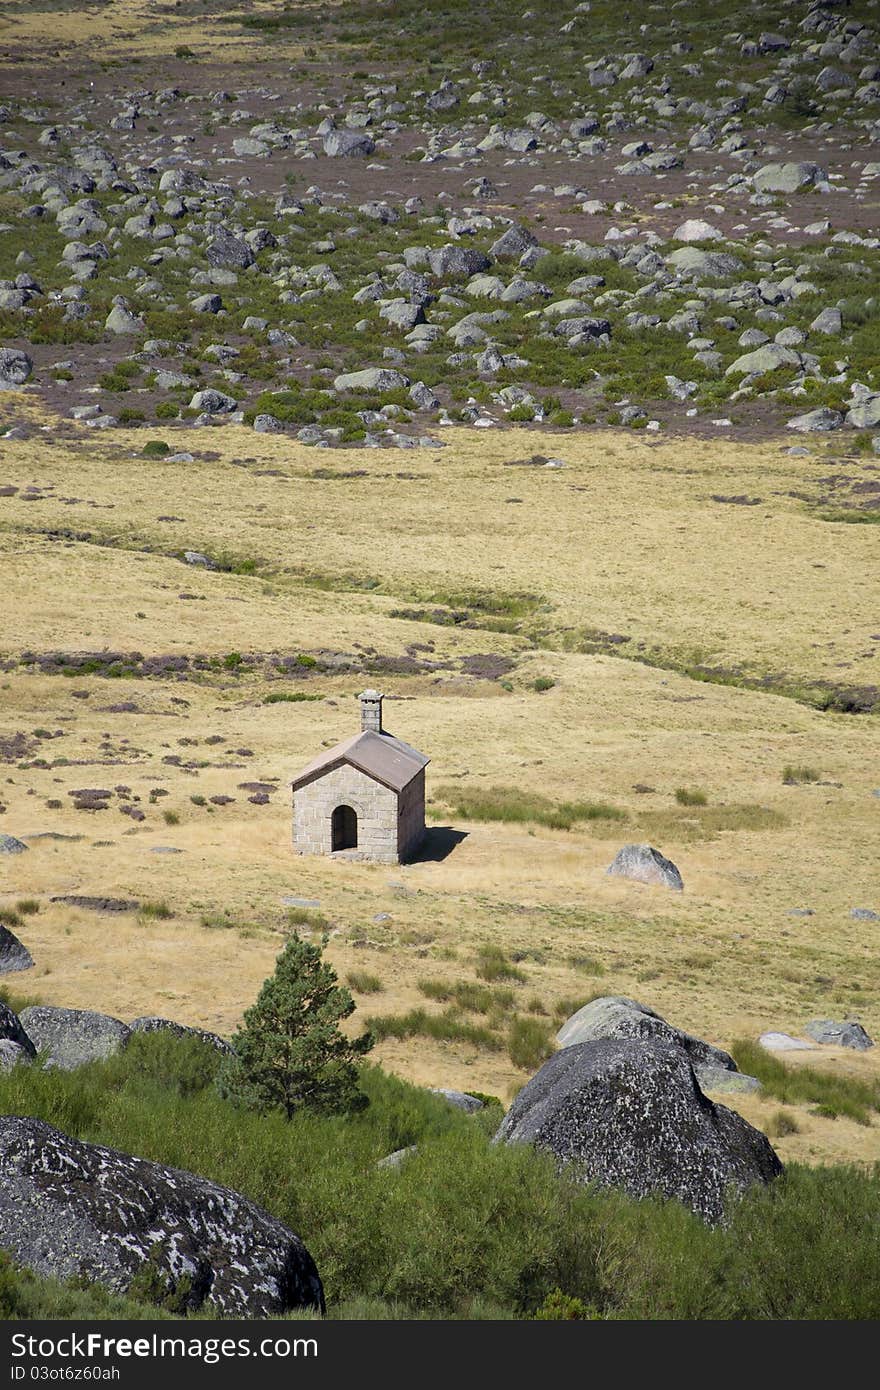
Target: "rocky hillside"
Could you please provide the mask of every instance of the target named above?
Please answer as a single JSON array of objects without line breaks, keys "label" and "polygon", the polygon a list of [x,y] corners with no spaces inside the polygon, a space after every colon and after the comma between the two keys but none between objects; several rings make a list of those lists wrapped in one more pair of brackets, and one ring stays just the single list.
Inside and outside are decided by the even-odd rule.
[{"label": "rocky hillside", "polygon": [[[475,27],[471,5],[347,0],[337,7],[183,3],[154,23],[135,5],[121,56],[100,66],[75,40],[58,50],[59,84],[42,82],[24,20],[10,30],[0,129],[0,377],[7,428],[16,428],[16,391],[40,398],[55,430],[158,425],[181,450],[192,427],[237,419],[320,446],[437,445],[437,430],[458,420],[485,426],[540,421],[564,431],[599,424],[692,432],[851,431],[868,452],[880,417],[878,350],[880,68],[875,5],[819,2],[644,5],[636,18],[608,1],[521,11],[487,0]],[[178,25],[181,40],[172,56],[157,46]]]}]

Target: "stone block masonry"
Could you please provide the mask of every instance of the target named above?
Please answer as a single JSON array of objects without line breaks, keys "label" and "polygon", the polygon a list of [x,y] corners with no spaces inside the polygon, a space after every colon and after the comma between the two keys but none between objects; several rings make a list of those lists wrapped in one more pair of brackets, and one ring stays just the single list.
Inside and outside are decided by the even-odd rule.
[{"label": "stone block masonry", "polygon": [[[377,862],[396,863],[400,857],[398,798],[396,793],[349,764],[342,764],[296,790],[293,802],[293,844],[298,853],[328,855],[332,853],[332,816],[337,807],[343,805],[351,807],[357,817],[357,855]],[[405,821],[405,834],[412,837],[412,811]]]}]

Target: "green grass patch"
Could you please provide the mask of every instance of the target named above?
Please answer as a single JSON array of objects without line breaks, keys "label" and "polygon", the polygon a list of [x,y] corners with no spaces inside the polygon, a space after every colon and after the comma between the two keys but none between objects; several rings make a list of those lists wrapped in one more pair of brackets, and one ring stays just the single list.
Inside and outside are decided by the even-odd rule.
[{"label": "green grass patch", "polygon": [[166,921],[174,918],[175,914],[165,899],[155,901],[146,901],[141,904],[138,915],[139,920],[144,923],[155,921]]},{"label": "green grass patch", "polygon": [[441,1003],[453,1003],[461,1011],[485,1014],[501,1014],[511,1011],[515,1006],[515,993],[509,988],[500,986],[492,987],[488,985],[465,981],[453,983],[434,979],[423,979],[418,982],[418,988],[425,997]]},{"label": "green grass patch", "polygon": [[362,994],[373,994],[382,992],[384,987],[380,977],[370,972],[362,970],[348,972],[347,982],[351,989]]},{"label": "green grass patch", "polygon": [[511,963],[502,949],[494,944],[485,944],[479,948],[477,955],[476,973],[482,979],[489,982],[495,982],[501,980],[512,980],[522,983],[527,978],[524,972],[517,966]]},{"label": "green grass patch", "polygon": [[675,800],[679,805],[693,807],[705,807],[708,803],[708,796],[703,790],[680,787],[675,790]]},{"label": "green grass patch", "polygon": [[837,1075],[800,1065],[789,1067],[758,1044],[748,1040],[738,1040],[730,1050],[741,1071],[758,1077],[766,1093],[787,1104],[810,1103],[815,1105],[818,1113],[829,1118],[847,1117],[863,1125],[870,1125],[873,1113],[880,1111],[880,1081],[868,1081]]},{"label": "green grass patch", "polygon": [[535,1071],[554,1052],[554,1047],[549,1024],[537,1017],[515,1017],[510,1023],[507,1042],[508,1054],[513,1065],[522,1070]]},{"label": "green grass patch", "polygon": [[804,784],[811,784],[820,781],[821,774],[815,769],[809,766],[787,765],[783,768],[782,782],[787,785]]},{"label": "green grass patch", "polygon": [[310,702],[322,700],[322,694],[299,691],[283,691],[279,692],[270,692],[263,700],[264,704]]},{"label": "green grass patch", "polygon": [[319,930],[323,931],[329,928],[329,919],[322,913],[314,909],[292,906],[286,908],[286,925],[291,928],[307,927],[313,930]]},{"label": "green grass patch", "polygon": [[587,801],[555,803],[545,796],[513,787],[496,786],[481,788],[445,784],[437,788],[436,798],[449,807],[452,813],[467,820],[542,825],[549,828],[569,830],[577,824],[593,822],[618,822],[627,819],[627,812],[608,803]]},{"label": "green grass patch", "polygon": [[501,1050],[503,1044],[496,1033],[485,1027],[463,1020],[456,1008],[450,1008],[440,1014],[429,1014],[425,1009],[417,1008],[405,1014],[377,1016],[366,1019],[366,1028],[380,1041],[389,1038],[401,1040],[419,1036],[441,1041],[464,1043],[481,1050],[494,1051]]},{"label": "green grass patch", "polygon": [[753,804],[737,804],[710,806],[690,805],[685,807],[643,812],[638,819],[639,830],[649,838],[665,838],[683,843],[715,840],[721,833],[748,832],[761,832],[786,828],[790,822],[787,817],[773,809]]}]

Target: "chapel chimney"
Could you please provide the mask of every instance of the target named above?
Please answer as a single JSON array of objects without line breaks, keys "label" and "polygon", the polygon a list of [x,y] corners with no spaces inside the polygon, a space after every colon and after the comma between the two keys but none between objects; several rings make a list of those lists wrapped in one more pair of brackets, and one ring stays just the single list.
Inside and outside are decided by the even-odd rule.
[{"label": "chapel chimney", "polygon": [[367,689],[359,695],[361,714],[361,732],[371,731],[379,734],[383,733],[382,722],[382,707],[383,695],[373,689]]}]

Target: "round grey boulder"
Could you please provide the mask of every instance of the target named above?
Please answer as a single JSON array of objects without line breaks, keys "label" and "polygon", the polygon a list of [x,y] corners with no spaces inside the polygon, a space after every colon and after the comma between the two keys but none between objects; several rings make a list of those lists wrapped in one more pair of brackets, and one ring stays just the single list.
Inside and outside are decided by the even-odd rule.
[{"label": "round grey boulder", "polygon": [[391,368],[367,368],[355,372],[339,374],[334,380],[334,387],[336,391],[354,390],[386,392],[406,388],[411,383],[405,375]]},{"label": "round grey boulder", "polygon": [[667,887],[679,892],[683,891],[683,881],[677,867],[656,849],[646,844],[630,844],[621,848],[606,872],[610,875],[623,877],[633,881],[651,885]]},{"label": "round grey boulder", "polygon": [[46,1278],[84,1277],[119,1293],[126,1293],[145,1261],[152,1258],[169,1292],[178,1289],[183,1278],[190,1282],[184,1299],[188,1312],[202,1308],[226,1318],[273,1318],[300,1307],[324,1311],[323,1289],[314,1261],[299,1237],[254,1203],[234,1191],[187,1172],[137,1158],[106,1147],[77,1141],[38,1119],[0,1116],[0,1246],[19,1264]]},{"label": "round grey boulder", "polygon": [[701,1085],[709,1085],[703,1074],[715,1081],[719,1072],[737,1074],[736,1065],[732,1057],[723,1050],[672,1026],[653,1010],[627,997],[607,996],[590,1001],[567,1020],[556,1035],[557,1044],[563,1048],[606,1038],[627,1038],[635,1040],[658,1039],[680,1047],[694,1068]]},{"label": "round grey boulder", "polygon": [[754,175],[754,188],[760,192],[796,193],[801,189],[827,179],[827,172],[811,162],[789,162],[764,165]]},{"label": "round grey boulder", "polygon": [[484,1108],[484,1103],[475,1096],[457,1090],[431,1087],[431,1092],[443,1098],[450,1104],[468,1114],[475,1113]]},{"label": "round grey boulder", "polygon": [[323,148],[326,155],[332,157],[364,157],[373,153],[375,149],[375,142],[366,132],[342,128],[328,131],[323,140]]},{"label": "round grey boulder", "polygon": [[116,304],[107,315],[104,326],[106,330],[118,336],[135,335],[145,331],[146,327],[145,322],[123,305]]},{"label": "round grey boulder", "polygon": [[253,428],[255,432],[262,433],[284,433],[284,423],[271,413],[260,413],[255,416],[253,423]]},{"label": "round grey boulder", "polygon": [[684,246],[670,254],[667,258],[668,263],[678,274],[694,279],[723,279],[733,275],[743,268],[743,262],[730,253],[704,250],[694,246]]},{"label": "round grey boulder", "polygon": [[809,433],[816,432],[830,432],[839,428],[843,425],[844,419],[842,413],[829,407],[821,407],[797,416],[788,421],[786,427],[792,430]]},{"label": "round grey boulder", "polygon": [[21,1023],[38,1052],[47,1054],[46,1066],[52,1069],[71,1070],[93,1061],[103,1060],[121,1050],[130,1035],[130,1029],[118,1019],[95,1012],[38,1005],[25,1008],[20,1015]]},{"label": "round grey boulder", "polygon": [[234,412],[237,405],[236,399],[223,392],[212,388],[206,388],[195,393],[190,400],[189,408],[208,415]]},{"label": "round grey boulder", "polygon": [[234,1055],[234,1050],[229,1042],[216,1033],[196,1027],[181,1024],[161,1017],[149,1016],[142,1016],[137,1018],[129,1025],[131,1034],[160,1032],[169,1033],[179,1038],[194,1037],[207,1044],[224,1055]]},{"label": "round grey boulder", "polygon": [[0,974],[12,973],[32,968],[34,964],[33,959],[27,949],[11,930],[0,923]]},{"label": "round grey boulder", "polygon": [[209,265],[216,268],[246,269],[255,263],[256,257],[253,250],[246,240],[235,236],[227,231],[220,231],[208,242],[206,254]]},{"label": "round grey boulder", "polygon": [[804,1032],[817,1043],[825,1045],[834,1045],[861,1051],[868,1050],[874,1046],[873,1040],[859,1023],[854,1021],[812,1020],[805,1025]]},{"label": "round grey boulder", "polygon": [[711,1225],[722,1221],[730,1195],[773,1180],[783,1169],[767,1138],[735,1113],[709,1100],[702,1092],[687,1057],[680,1047],[660,1040],[604,1039],[567,1048],[549,1059],[515,1099],[495,1137],[495,1142],[525,1142],[552,1153],[561,1167],[569,1167],[578,1181],[622,1189],[635,1198],[659,1196],[678,1200]]},{"label": "round grey boulder", "polygon": [[432,274],[437,277],[470,277],[488,269],[491,263],[490,257],[478,249],[454,243],[450,243],[438,248],[430,250],[428,254],[428,263]]}]

